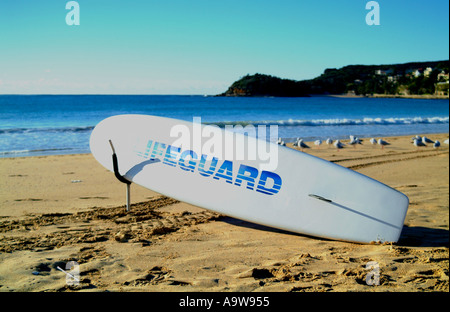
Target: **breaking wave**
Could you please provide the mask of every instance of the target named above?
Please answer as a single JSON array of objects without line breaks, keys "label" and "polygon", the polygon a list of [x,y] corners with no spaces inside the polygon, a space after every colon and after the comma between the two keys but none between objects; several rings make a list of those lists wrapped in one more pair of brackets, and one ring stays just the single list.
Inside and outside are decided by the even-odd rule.
[{"label": "breaking wave", "polygon": [[12,134],[33,133],[57,133],[72,132],[76,133],[83,132],[87,132],[91,131],[94,127],[95,126],[88,126],[84,127],[66,127],[38,128],[18,128],[0,129],[0,134]]},{"label": "breaking wave", "polygon": [[397,118],[391,117],[393,118],[373,118],[351,119],[341,118],[343,119],[325,119],[303,120],[297,120],[293,119],[285,120],[261,121],[239,121],[219,122],[207,123],[211,125],[216,125],[220,127],[240,125],[243,126],[251,125],[256,126],[260,125],[295,126],[303,126],[307,127],[322,126],[344,126],[359,125],[357,126],[366,125],[401,125],[424,124],[449,124],[449,117],[415,117]]}]

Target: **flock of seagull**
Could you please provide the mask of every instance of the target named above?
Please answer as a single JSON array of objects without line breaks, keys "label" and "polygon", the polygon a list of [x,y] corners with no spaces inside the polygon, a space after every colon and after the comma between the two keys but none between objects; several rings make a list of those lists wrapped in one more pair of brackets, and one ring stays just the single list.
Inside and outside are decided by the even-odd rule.
[{"label": "flock of seagull", "polygon": [[[421,137],[418,135],[416,135],[416,136],[412,138],[413,144],[413,145],[417,147],[417,148],[427,146],[427,143],[432,143],[434,148],[439,148],[441,145],[441,143],[437,140],[434,141],[430,139],[425,136]],[[444,141],[444,144],[449,144],[449,139],[448,139]]]},{"label": "flock of seagull", "polygon": [[[339,140],[334,141],[330,138],[326,139],[325,143],[329,146],[334,145],[338,149],[344,148],[345,145],[351,145],[355,147],[358,144],[362,144],[363,140],[350,134],[350,138],[348,143],[344,143]],[[437,140],[433,141],[425,136],[422,137],[417,135],[412,138],[412,144],[418,148],[426,145],[432,143],[434,148],[439,148],[442,144]],[[390,143],[380,138],[378,139],[372,138],[369,140],[372,145],[380,145],[383,150],[386,145],[390,145]],[[297,138],[293,144],[293,146],[301,149],[310,148],[301,138]],[[318,140],[314,141],[314,145],[318,147],[323,143],[319,138]],[[284,146],[286,145],[284,141],[280,138],[277,140],[277,144]],[[449,139],[444,141],[444,144],[449,144]]]}]

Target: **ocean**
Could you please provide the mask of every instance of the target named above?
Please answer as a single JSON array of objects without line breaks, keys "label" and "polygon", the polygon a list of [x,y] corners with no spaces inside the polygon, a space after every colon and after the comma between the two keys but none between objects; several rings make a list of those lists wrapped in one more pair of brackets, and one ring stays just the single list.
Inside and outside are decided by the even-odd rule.
[{"label": "ocean", "polygon": [[307,141],[330,138],[335,139],[348,139],[350,134],[361,138],[424,134],[449,132],[449,100],[377,98],[349,98],[327,97],[286,98],[268,97],[223,97],[168,95],[0,95],[0,157],[14,157],[90,153],[89,144],[90,133],[96,124],[107,117],[119,114],[145,114],[169,117],[190,121],[195,117],[201,117],[202,123],[214,124],[223,127],[227,125],[278,125],[278,135],[286,142],[292,142],[295,138],[300,137]]}]

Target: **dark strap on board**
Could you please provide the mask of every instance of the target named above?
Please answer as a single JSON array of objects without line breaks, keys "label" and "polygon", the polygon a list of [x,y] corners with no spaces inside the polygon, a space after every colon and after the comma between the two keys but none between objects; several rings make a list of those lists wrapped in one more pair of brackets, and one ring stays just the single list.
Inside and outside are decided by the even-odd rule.
[{"label": "dark strap on board", "polygon": [[116,153],[112,143],[110,139],[109,142],[113,151],[112,159],[113,161],[113,168],[115,176],[120,182],[127,184],[131,184],[131,182],[127,180],[124,176],[120,175],[118,165],[118,161]]}]

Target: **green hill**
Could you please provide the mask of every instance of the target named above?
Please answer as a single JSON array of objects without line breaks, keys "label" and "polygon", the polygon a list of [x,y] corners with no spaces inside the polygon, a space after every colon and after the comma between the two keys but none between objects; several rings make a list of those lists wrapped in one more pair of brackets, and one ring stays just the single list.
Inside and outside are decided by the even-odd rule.
[{"label": "green hill", "polygon": [[226,92],[220,95],[227,96],[275,96],[294,97],[307,96],[308,90],[304,88],[302,82],[287,79],[283,79],[268,75],[256,74],[254,75],[247,75],[232,84]]},{"label": "green hill", "polygon": [[448,84],[449,60],[444,61],[403,63],[405,64],[375,65],[351,65],[338,69],[334,68],[326,69],[322,75],[313,79],[300,81],[285,79],[263,74],[247,75],[232,84],[227,91],[218,96],[268,96],[295,97],[324,94],[338,94],[351,93],[364,95],[373,94],[434,94],[438,91],[448,94]]}]

